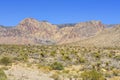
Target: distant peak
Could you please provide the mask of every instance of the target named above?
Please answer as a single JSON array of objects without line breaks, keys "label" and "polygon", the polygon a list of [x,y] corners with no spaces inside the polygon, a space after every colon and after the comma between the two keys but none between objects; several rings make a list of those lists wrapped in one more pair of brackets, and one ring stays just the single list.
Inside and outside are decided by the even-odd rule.
[{"label": "distant peak", "polygon": [[23,30],[28,31],[26,30],[32,31],[38,28],[39,26],[39,21],[35,20],[37,19],[31,18],[26,18],[22,20],[17,26],[17,28]]},{"label": "distant peak", "polygon": [[22,20],[37,20],[34,18],[25,18]]},{"label": "distant peak", "polygon": [[76,25],[80,24],[81,25],[102,25],[102,22],[101,21],[91,20],[92,21],[81,22],[76,24]]},{"label": "distant peak", "polygon": [[101,24],[102,22],[101,21],[91,20],[92,21],[88,21],[94,24]]},{"label": "distant peak", "polygon": [[21,23],[32,22],[40,22],[36,20],[37,19],[31,18],[26,18],[24,19],[19,23]]},{"label": "distant peak", "polygon": [[98,24],[102,24],[102,22],[98,20],[89,20],[91,21],[79,22],[82,23],[87,23]]}]

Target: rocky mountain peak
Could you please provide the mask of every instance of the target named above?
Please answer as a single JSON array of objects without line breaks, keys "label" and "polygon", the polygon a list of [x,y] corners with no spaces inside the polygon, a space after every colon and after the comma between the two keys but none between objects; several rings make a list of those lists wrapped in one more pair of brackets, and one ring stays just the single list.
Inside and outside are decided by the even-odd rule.
[{"label": "rocky mountain peak", "polygon": [[32,18],[26,18],[19,23],[23,24],[21,23],[31,22],[29,23],[33,22],[36,23],[34,22],[38,22],[36,19]]},{"label": "rocky mountain peak", "polygon": [[103,26],[102,22],[100,21],[91,20],[93,21],[81,22],[75,25],[78,26],[80,27],[81,26],[90,26],[94,25],[95,26]]},{"label": "rocky mountain peak", "polygon": [[[92,21],[84,22],[73,24],[54,25],[46,21],[39,21],[33,18],[27,18],[23,20],[17,25],[18,26],[12,28],[10,27],[11,28],[0,27],[0,32],[1,40],[5,42],[4,43],[9,42],[7,43],[12,43],[8,41],[9,37],[12,42],[13,40],[13,44],[16,40],[16,43],[22,43],[18,41],[21,41],[21,39],[24,43],[27,42],[34,44],[40,44],[42,42],[46,42],[47,40],[47,44],[49,42],[54,42],[58,44],[61,43],[59,44],[65,43],[69,43],[82,40],[85,39],[95,36],[103,31],[105,27],[104,26],[101,21]],[[117,33],[119,33],[118,29],[117,32],[115,27],[114,31]],[[0,42],[2,43],[4,42]],[[13,39],[14,38],[16,39]]]},{"label": "rocky mountain peak", "polygon": [[23,31],[30,31],[31,33],[31,31],[35,32],[36,31],[48,28],[53,28],[51,29],[56,28],[57,28],[57,26],[50,24],[52,23],[42,21],[38,21],[35,19],[31,18],[27,18],[23,20],[17,25],[17,28]]},{"label": "rocky mountain peak", "polygon": [[28,29],[35,28],[39,27],[39,21],[36,20],[32,18],[27,18],[23,20],[18,24],[17,28],[18,27],[20,29],[24,30]]},{"label": "rocky mountain peak", "polygon": [[83,22],[79,23],[74,26],[76,27],[88,29],[96,29],[97,31],[101,31],[105,28],[104,23],[103,25],[101,21],[97,21],[91,20],[93,21]]},{"label": "rocky mountain peak", "polygon": [[102,22],[101,21],[91,20],[92,21],[88,21],[94,24],[101,24]]},{"label": "rocky mountain peak", "polygon": [[29,34],[27,33],[31,34],[35,33],[39,31],[43,31],[43,30],[47,25],[48,27],[48,23],[46,22],[40,22],[35,19],[31,18],[27,18],[23,20],[22,20],[17,26],[16,28],[26,34],[26,33]]}]

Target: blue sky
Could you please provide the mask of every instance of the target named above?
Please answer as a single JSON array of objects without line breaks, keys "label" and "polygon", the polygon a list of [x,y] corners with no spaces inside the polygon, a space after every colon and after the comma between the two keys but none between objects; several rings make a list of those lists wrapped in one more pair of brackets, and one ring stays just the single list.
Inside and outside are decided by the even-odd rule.
[{"label": "blue sky", "polygon": [[10,26],[14,26],[16,25],[22,20],[29,17],[34,18],[38,20],[46,20],[54,24],[70,23],[74,23],[86,21],[93,20],[99,20],[106,24],[119,24],[120,22],[120,0],[0,0],[0,25]]}]

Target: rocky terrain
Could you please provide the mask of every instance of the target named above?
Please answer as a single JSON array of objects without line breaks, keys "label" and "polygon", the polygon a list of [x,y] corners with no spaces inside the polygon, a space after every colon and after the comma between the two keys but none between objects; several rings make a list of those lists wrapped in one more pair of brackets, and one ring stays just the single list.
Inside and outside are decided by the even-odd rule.
[{"label": "rocky terrain", "polygon": [[104,29],[103,31],[95,36],[92,37],[78,42],[73,43],[73,45],[77,45],[90,46],[104,47],[120,47],[120,25],[116,25],[113,27]]},{"label": "rocky terrain", "polygon": [[13,64],[8,70],[5,70],[5,72],[7,76],[8,80],[53,80],[51,77],[50,79],[51,73],[47,73],[47,74],[38,69],[34,67],[28,67],[24,64],[15,64],[17,65]]},{"label": "rocky terrain", "polygon": [[107,47],[109,48],[102,47],[104,48],[91,47],[85,46],[87,47],[79,46],[59,45],[46,46],[24,45],[0,45],[0,80],[120,80],[120,47],[118,48],[113,48]]},{"label": "rocky terrain", "polygon": [[76,44],[82,45],[86,45],[103,46],[114,46],[112,47],[119,46],[120,44],[120,28],[119,24],[113,25],[105,25],[103,24],[99,21],[94,21],[82,22],[74,24],[68,24],[54,25],[46,21],[39,21],[32,18],[27,18],[23,20],[20,23],[14,27],[8,27],[0,26],[0,44],[24,44],[41,45],[46,45],[61,44],[72,43],[72,42]]},{"label": "rocky terrain", "polygon": [[94,36],[100,32],[104,29],[104,25],[99,21],[94,21],[84,22],[73,24],[58,25],[54,25],[48,22],[40,21],[38,21],[32,18],[27,18],[23,20],[15,27],[10,27],[8,28],[4,27],[0,27],[0,44],[57,44],[68,43],[77,41],[88,38],[92,36]]},{"label": "rocky terrain", "polygon": [[120,80],[120,26],[119,24],[111,25],[106,25],[99,21],[93,21],[83,22],[72,24],[52,24],[46,21],[39,21],[35,19],[31,18],[27,18],[23,20],[20,23],[14,27],[8,27],[0,26],[0,80]]}]

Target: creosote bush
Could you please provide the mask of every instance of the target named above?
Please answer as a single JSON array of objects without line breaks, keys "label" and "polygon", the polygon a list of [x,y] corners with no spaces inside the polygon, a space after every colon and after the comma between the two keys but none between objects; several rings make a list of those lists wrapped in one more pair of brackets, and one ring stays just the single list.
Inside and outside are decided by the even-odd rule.
[{"label": "creosote bush", "polygon": [[7,80],[7,77],[3,70],[4,69],[0,69],[0,80]]},{"label": "creosote bush", "polygon": [[55,63],[51,64],[51,68],[54,70],[63,70],[64,68],[64,67],[61,63],[57,62],[53,62]]},{"label": "creosote bush", "polygon": [[92,71],[84,71],[81,75],[82,79],[85,80],[105,80],[105,79],[101,73],[95,70],[90,70]]},{"label": "creosote bush", "polygon": [[6,66],[10,64],[11,62],[12,64],[12,60],[9,58],[11,57],[5,56],[0,59],[0,63]]}]

